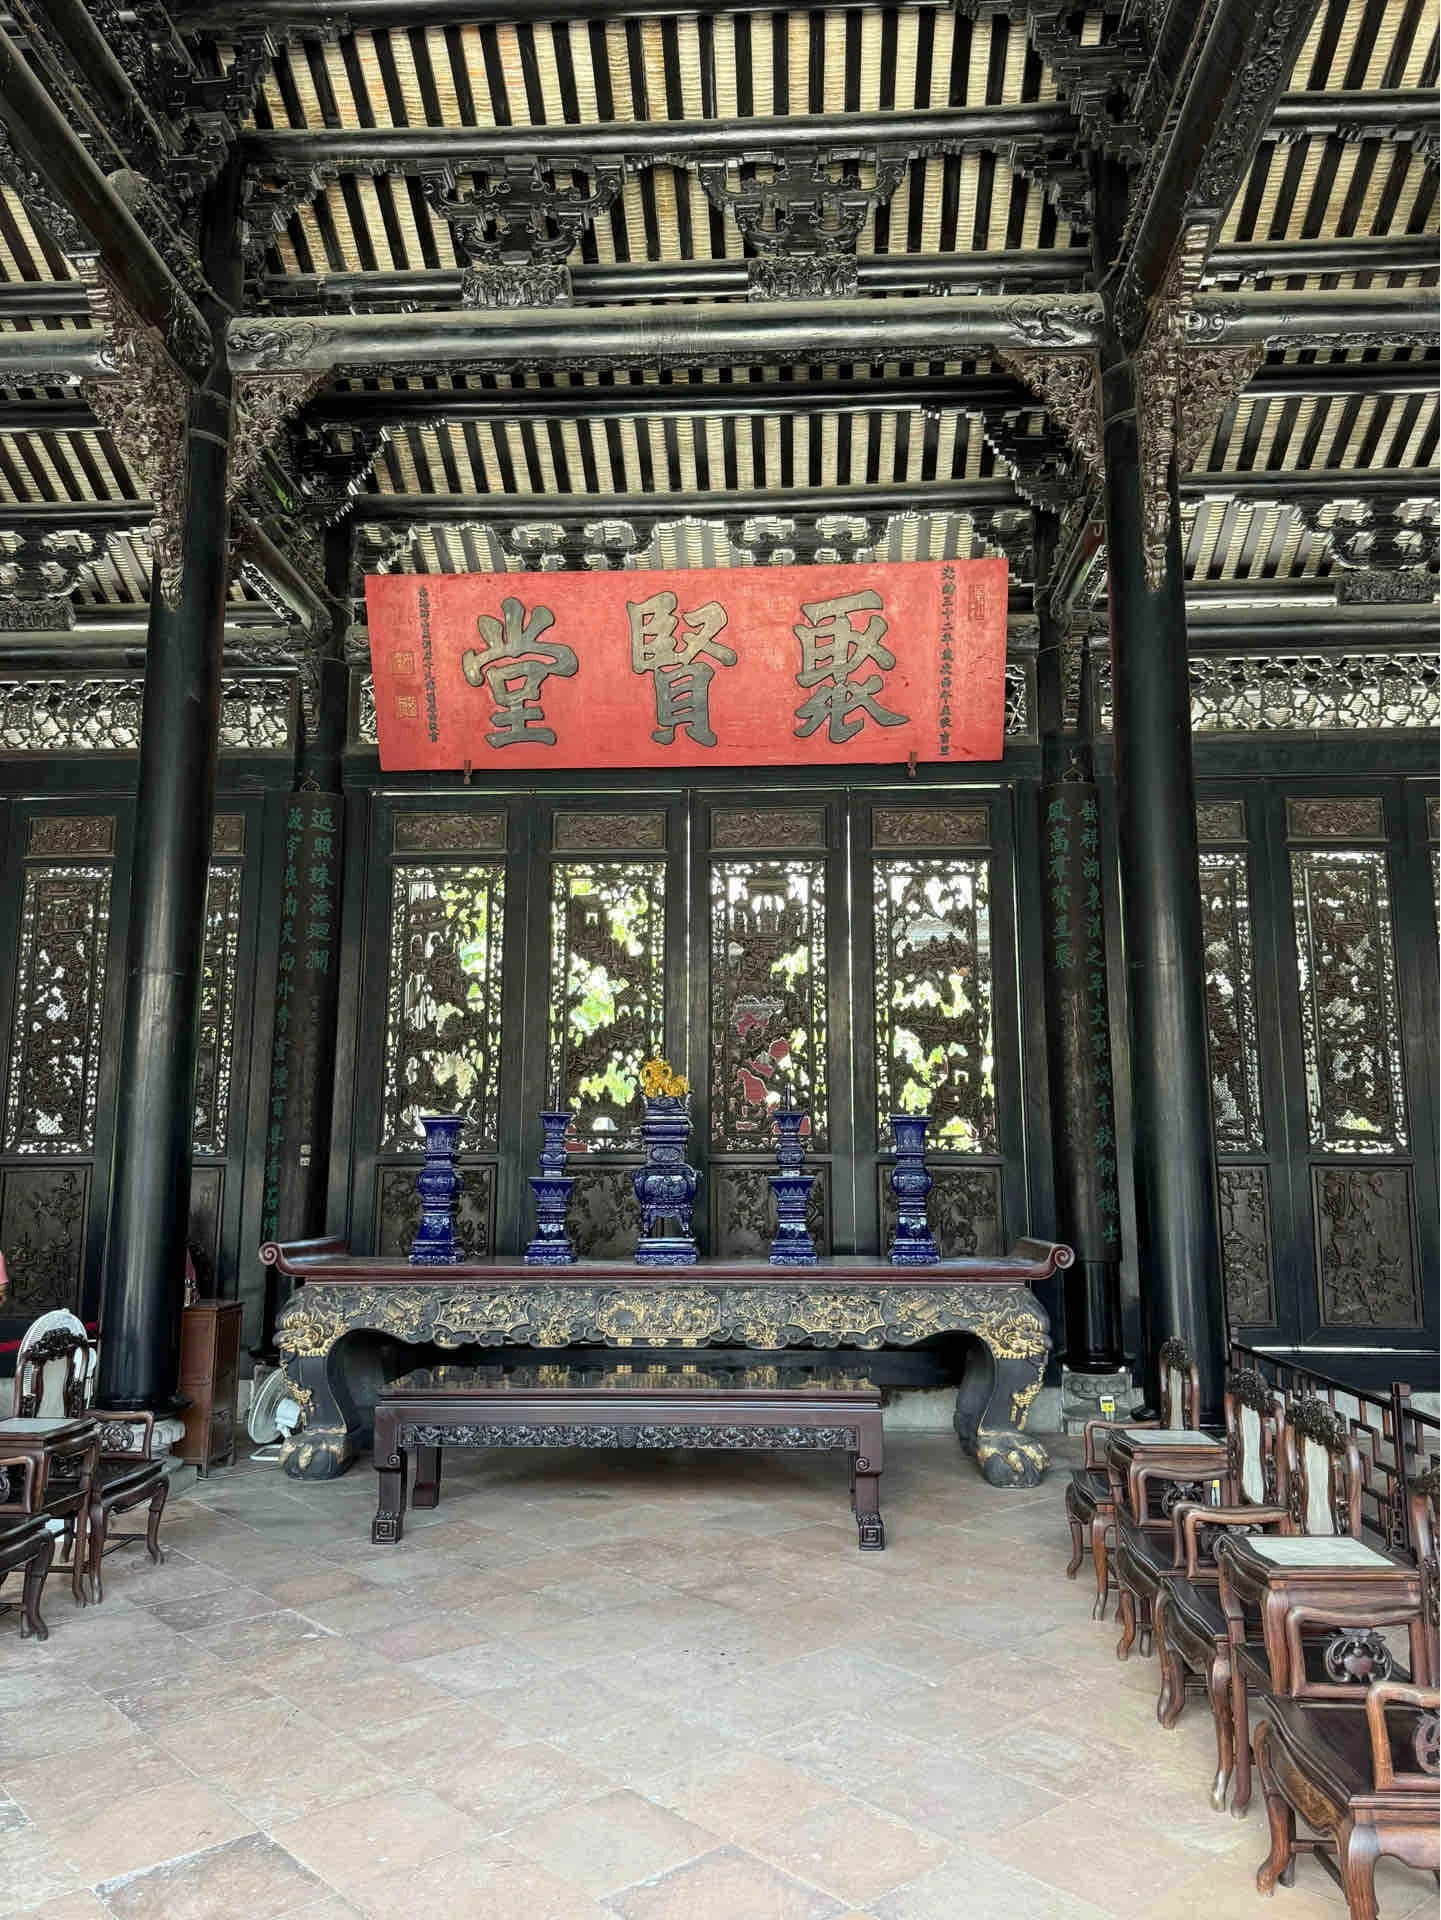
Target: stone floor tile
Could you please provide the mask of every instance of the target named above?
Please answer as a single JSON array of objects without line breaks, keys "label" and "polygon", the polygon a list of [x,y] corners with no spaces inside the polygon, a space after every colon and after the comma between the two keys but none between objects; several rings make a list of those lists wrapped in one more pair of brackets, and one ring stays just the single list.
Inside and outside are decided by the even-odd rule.
[{"label": "stone floor tile", "polygon": [[540,1741],[518,1745],[494,1745],[487,1751],[471,1751],[462,1758],[450,1749],[441,1749],[424,1768],[431,1788],[466,1814],[482,1837],[489,1838],[543,1812],[613,1790],[616,1782],[600,1771],[584,1765],[549,1744]]},{"label": "stone floor tile", "polygon": [[280,1610],[274,1599],[258,1590],[232,1583],[202,1593],[170,1595],[164,1587],[147,1588],[141,1603],[149,1614],[163,1625],[179,1632],[192,1634],[203,1629],[251,1619]]},{"label": "stone floor tile", "polygon": [[200,1629],[186,1635],[191,1645],[214,1656],[231,1670],[257,1668],[263,1657],[293,1650],[296,1646],[331,1638],[329,1631],[302,1613],[291,1609],[280,1609],[258,1617]]},{"label": "stone floor tile", "polygon": [[698,1717],[667,1708],[649,1707],[593,1723],[579,1714],[571,1727],[548,1736],[552,1744],[572,1758],[604,1774],[610,1782],[648,1793],[653,1783],[712,1770],[716,1764],[743,1758],[744,1749]]},{"label": "stone floor tile", "polygon": [[683,1817],[729,1841],[746,1842],[775,1825],[777,1807],[796,1816],[840,1797],[839,1790],[795,1767],[791,1767],[763,1753],[753,1752],[699,1776],[688,1773],[680,1780],[652,1788],[650,1796]]},{"label": "stone floor tile", "polygon": [[869,1904],[883,1894],[941,1863],[950,1849],[938,1837],[851,1799],[828,1803],[795,1820],[785,1819],[755,1838],[754,1850],[795,1876],[851,1904]]},{"label": "stone floor tile", "polygon": [[345,1683],[331,1684],[290,1683],[286,1696],[305,1708],[312,1721],[343,1736],[413,1719],[444,1706],[453,1694],[405,1669],[396,1669],[379,1681],[368,1676]]},{"label": "stone floor tile", "polygon": [[273,1692],[251,1676],[218,1668],[216,1672],[200,1671],[174,1677],[165,1676],[106,1692],[105,1699],[133,1726],[149,1731],[171,1722],[217,1721],[252,1710],[258,1704],[275,1698]]},{"label": "stone floor tile", "polygon": [[[1119,1821],[1106,1821],[1093,1804],[1067,1799],[1047,1813],[996,1836],[977,1836],[976,1845],[1001,1861],[1078,1898],[1118,1912],[1129,1905],[1139,1889],[1157,1898],[1194,1875],[1208,1856],[1160,1831],[1144,1834],[1132,1830],[1123,1839]],[[1220,1871],[1224,1862],[1212,1860],[1213,1870]]]},{"label": "stone floor tile", "polygon": [[91,1890],[81,1889],[46,1901],[42,1905],[26,1910],[26,1920],[112,1920],[109,1911]]},{"label": "stone floor tile", "polygon": [[1114,1909],[1098,1907],[1012,1868],[969,1850],[879,1898],[870,1910],[876,1920],[999,1920],[1113,1920]]},{"label": "stone floor tile", "polygon": [[1075,1797],[1119,1777],[1133,1778],[1148,1771],[1153,1756],[1094,1735],[1082,1727],[1057,1724],[1058,1715],[1041,1714],[993,1735],[977,1748],[984,1761],[1017,1779],[1041,1787],[1060,1797]]},{"label": "stone floor tile", "polygon": [[23,1914],[80,1890],[83,1877],[47,1833],[33,1824],[0,1834],[0,1917]]},{"label": "stone floor tile", "polygon": [[451,1696],[474,1697],[484,1703],[486,1695],[506,1689],[543,1687],[559,1671],[551,1660],[525,1651],[518,1643],[486,1643],[482,1642],[408,1663],[406,1671]]},{"label": "stone floor tile", "polygon": [[115,1920],[238,1920],[245,1915],[264,1915],[266,1920],[277,1920],[325,1895],[323,1884],[284,1849],[257,1833],[98,1888]]},{"label": "stone floor tile", "polygon": [[609,1913],[580,1888],[504,1845],[491,1844],[480,1848],[468,1848],[417,1868],[394,1871],[376,1878],[358,1897],[358,1906],[372,1920],[610,1920]]},{"label": "stone floor tile", "polygon": [[253,1823],[207,1784],[193,1778],[133,1794],[119,1790],[109,1800],[49,1822],[46,1827],[59,1851],[72,1862],[83,1882],[93,1885],[123,1875],[134,1874],[181,1856],[209,1849],[253,1831]]},{"label": "stone floor tile", "polygon": [[107,1700],[88,1690],[85,1694],[66,1695],[45,1703],[43,1712],[21,1707],[0,1715],[0,1751],[6,1767],[49,1754],[64,1754],[94,1743],[127,1738],[134,1730],[133,1724]]},{"label": "stone floor tile", "polygon": [[604,1904],[624,1920],[739,1920],[739,1916],[754,1916],[754,1920],[835,1920],[842,1910],[840,1902],[799,1882],[741,1848],[728,1845],[609,1898]]},{"label": "stone floor tile", "polygon": [[309,1812],[304,1817],[273,1827],[270,1836],[313,1872],[348,1898],[357,1898],[382,1875],[396,1869],[409,1872],[475,1843],[477,1836],[466,1817],[433,1794],[412,1788],[396,1791],[383,1791]]},{"label": "stone floor tile", "polygon": [[13,1763],[8,1754],[0,1753],[0,1784],[31,1820],[45,1825],[58,1811],[70,1818],[114,1799],[117,1792],[137,1792],[166,1786],[191,1778],[185,1766],[166,1747],[131,1730],[129,1737],[85,1743],[65,1752]]},{"label": "stone floor tile", "polygon": [[506,1837],[513,1848],[560,1878],[577,1884],[595,1899],[664,1872],[714,1848],[717,1836],[634,1793],[623,1789],[547,1812],[512,1828]]},{"label": "stone floor tile", "polygon": [[[373,1753],[356,1743],[337,1740],[333,1732],[300,1712],[288,1723],[280,1746],[267,1740],[253,1742],[250,1751],[220,1759],[195,1759],[194,1770],[241,1811],[256,1826],[267,1831],[301,1818],[320,1808],[369,1797],[400,1785],[400,1777]],[[319,1765],[305,1756],[324,1756]]]}]

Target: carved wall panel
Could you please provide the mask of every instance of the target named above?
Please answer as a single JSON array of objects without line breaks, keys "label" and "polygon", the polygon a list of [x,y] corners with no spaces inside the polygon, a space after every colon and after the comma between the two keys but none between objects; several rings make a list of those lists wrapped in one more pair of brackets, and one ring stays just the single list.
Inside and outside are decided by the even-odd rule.
[{"label": "carved wall panel", "polygon": [[872,814],[872,845],[877,849],[984,847],[989,843],[989,808],[981,807],[876,807]]},{"label": "carved wall panel", "polygon": [[4,1303],[6,1314],[25,1319],[60,1307],[79,1311],[83,1277],[89,1174],[88,1168],[79,1166],[62,1168],[12,1167],[0,1172],[0,1247],[4,1248],[10,1285]]},{"label": "carved wall panel", "polygon": [[30,821],[26,849],[28,857],[109,856],[115,851],[116,822],[114,816],[94,814],[72,816],[37,814]]},{"label": "carved wall panel", "polygon": [[1384,850],[1321,848],[1292,852],[1291,865],[1309,1125],[1312,1148],[1328,1152],[1390,1152],[1407,1149],[1408,1138],[1387,862]]},{"label": "carved wall panel", "polygon": [[1204,803],[1197,806],[1196,812],[1198,839],[1203,844],[1223,844],[1235,841],[1245,842],[1247,836],[1244,801],[1240,798],[1218,803]]},{"label": "carved wall panel", "polygon": [[826,846],[826,817],[824,808],[745,808],[715,807],[711,815],[711,845],[718,850],[820,851]]},{"label": "carved wall panel", "polygon": [[[928,1221],[943,1258],[996,1254],[1005,1251],[999,1167],[965,1167],[941,1164],[932,1166],[933,1188],[927,1202]],[[895,1200],[889,1182],[889,1165],[878,1166],[881,1227],[880,1251],[884,1256],[893,1237],[896,1219]]]},{"label": "carved wall panel", "polygon": [[[105,678],[75,675],[0,679],[0,750],[14,754],[99,752],[132,754],[139,750],[143,682],[138,676]],[[284,751],[292,742],[295,678],[279,674],[223,677],[220,743],[222,750],[254,753]]]},{"label": "carved wall panel", "polygon": [[[1231,733],[1351,730],[1434,730],[1441,719],[1441,665],[1434,651],[1334,655],[1294,653],[1191,656],[1192,730],[1198,733]],[[1092,656],[1096,685],[1096,711],[1105,730],[1112,726],[1109,655],[1103,650]]]},{"label": "carved wall panel", "polygon": [[192,1170],[187,1241],[196,1271],[197,1289],[200,1297],[215,1296],[219,1290],[217,1278],[219,1260],[225,1171],[224,1167],[201,1165]]},{"label": "carved wall panel", "polygon": [[643,1061],[665,1051],[666,866],[664,861],[557,861],[552,868],[548,1038],[546,1099],[575,1112],[574,1132],[598,1149],[639,1149],[643,1107],[638,1078]]},{"label": "carved wall panel", "polygon": [[1291,840],[1381,840],[1385,838],[1384,811],[1381,797],[1367,796],[1315,799],[1289,797],[1286,801],[1287,835]]},{"label": "carved wall panel", "polygon": [[593,851],[664,850],[666,843],[666,815],[662,812],[627,812],[560,810],[554,815],[553,844],[558,851]]},{"label": "carved wall panel", "polygon": [[[407,1255],[421,1219],[421,1203],[417,1183],[417,1167],[383,1167],[377,1175],[376,1252],[386,1257]],[[461,1180],[456,1229],[458,1243],[472,1259],[487,1259],[494,1251],[494,1206],[495,1168],[489,1164],[457,1164]]]},{"label": "carved wall panel", "polygon": [[1217,1148],[1222,1151],[1260,1151],[1264,1146],[1251,922],[1246,853],[1238,852],[1202,852],[1199,859],[1206,975],[1206,993],[1213,1122]]},{"label": "carved wall panel", "polygon": [[239,865],[213,861],[209,871],[206,894],[200,1004],[198,1021],[193,1143],[195,1153],[221,1156],[226,1153],[235,1024],[243,872]]},{"label": "carved wall panel", "polygon": [[879,1138],[889,1140],[888,1117],[893,1113],[930,1113],[929,1148],[954,1152],[993,1153],[997,1150],[988,861],[983,856],[959,859],[925,858],[876,860],[874,874],[875,942],[875,1047]]},{"label": "carved wall panel", "polygon": [[1229,1327],[1233,1334],[1242,1326],[1275,1325],[1276,1317],[1273,1282],[1268,1172],[1262,1165],[1219,1165],[1217,1179],[1223,1273]]},{"label": "carved wall panel", "polygon": [[507,847],[507,819],[503,808],[483,811],[443,812],[401,811],[394,816],[393,846],[396,853],[443,853],[504,852]]},{"label": "carved wall panel", "polygon": [[1421,1317],[1410,1170],[1367,1166],[1313,1167],[1313,1191],[1322,1318],[1327,1326],[1398,1326],[1418,1324]]},{"label": "carved wall panel", "polygon": [[624,1165],[590,1165],[572,1160],[568,1168],[576,1180],[567,1214],[567,1228],[579,1256],[597,1259],[623,1259],[631,1257],[641,1232],[641,1216],[631,1177],[639,1161]]},{"label": "carved wall panel", "polygon": [[382,1150],[418,1152],[424,1138],[418,1115],[427,1112],[459,1112],[465,1116],[462,1151],[482,1151],[496,1144],[501,1058],[501,996],[505,875],[503,862],[462,865],[397,865],[392,878]]},{"label": "carved wall panel", "polygon": [[828,1138],[826,885],[822,860],[780,859],[714,860],[710,877],[711,1028],[710,1033],[712,1147],[723,1152],[768,1146],[773,1136],[769,1115],[782,1101],[809,1112],[811,1146],[823,1152]]},{"label": "carved wall panel", "polygon": [[[710,1177],[713,1190],[712,1250],[716,1257],[766,1260],[777,1228],[777,1210],[769,1179],[770,1166],[745,1167],[713,1164]],[[827,1168],[813,1165],[807,1169],[817,1176],[808,1196],[807,1221],[819,1254],[831,1253]]]},{"label": "carved wall panel", "polygon": [[212,831],[212,856],[243,856],[245,849],[245,817],[241,815],[218,814],[214,817]]},{"label": "carved wall panel", "polygon": [[37,1154],[88,1153],[93,1149],[108,936],[111,871],[109,865],[49,865],[26,865],[15,968],[15,1002],[8,1056],[4,1141],[6,1151]]}]

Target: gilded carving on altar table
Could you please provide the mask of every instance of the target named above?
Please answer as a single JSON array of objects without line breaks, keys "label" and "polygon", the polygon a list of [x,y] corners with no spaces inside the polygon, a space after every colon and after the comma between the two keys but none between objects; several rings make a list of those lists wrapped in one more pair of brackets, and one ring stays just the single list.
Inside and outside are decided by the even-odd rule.
[{"label": "gilded carving on altar table", "polygon": [[987,560],[529,576],[393,574],[366,578],[366,596],[381,764],[385,770],[668,766],[998,760],[1003,746],[1008,575],[1005,560]]}]

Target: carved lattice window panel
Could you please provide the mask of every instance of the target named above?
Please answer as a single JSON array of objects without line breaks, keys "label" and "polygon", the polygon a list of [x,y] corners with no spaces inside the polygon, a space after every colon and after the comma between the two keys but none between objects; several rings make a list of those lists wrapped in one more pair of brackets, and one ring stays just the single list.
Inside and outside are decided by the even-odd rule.
[{"label": "carved lattice window panel", "polygon": [[[407,1256],[420,1223],[422,1203],[413,1166],[384,1168],[378,1175],[376,1217],[376,1252],[382,1256]],[[470,1259],[485,1260],[494,1252],[495,1168],[490,1165],[459,1165],[460,1185],[456,1218],[456,1241]]]},{"label": "carved lattice window panel", "polygon": [[997,1152],[997,1135],[988,860],[979,856],[970,858],[878,859],[874,864],[877,1120],[881,1142],[889,1142],[888,1117],[894,1113],[930,1113],[928,1147],[940,1151],[989,1154]]},{"label": "carved lattice window panel", "polygon": [[556,862],[552,869],[547,1098],[574,1112],[573,1132],[595,1149],[632,1150],[639,1147],[643,1104],[638,1085],[643,1061],[665,1050],[665,863],[661,861]]},{"label": "carved lattice window panel", "polygon": [[[933,1185],[927,1200],[927,1217],[942,1258],[984,1257],[1005,1251],[999,1168],[940,1164],[932,1169]],[[877,1168],[881,1222],[880,1249],[889,1247],[896,1228],[896,1203],[889,1181],[890,1167]]]},{"label": "carved lattice window panel", "polygon": [[1245,852],[1203,852],[1199,859],[1202,906],[1213,1124],[1219,1151],[1260,1151],[1264,1146],[1257,1033],[1251,915]]},{"label": "carved lattice window panel", "polygon": [[238,864],[212,861],[207,882],[193,1118],[193,1148],[197,1154],[223,1155],[226,1151],[232,1072],[243,872]]},{"label": "carved lattice window panel", "polygon": [[424,1140],[418,1117],[427,1112],[458,1112],[464,1116],[462,1152],[493,1150],[497,1142],[501,1054],[501,995],[505,877],[502,862],[461,865],[398,865],[392,875],[383,1137],[386,1152],[418,1152]]},{"label": "carved lattice window panel", "polygon": [[1291,866],[1309,1131],[1312,1148],[1323,1152],[1386,1153],[1407,1150],[1408,1138],[1387,862],[1384,850],[1319,848],[1292,851]]},{"label": "carved lattice window panel", "polygon": [[810,1113],[809,1147],[824,1152],[828,1144],[826,884],[823,860],[779,859],[714,860],[710,878],[711,1029],[710,1033],[712,1145],[718,1151],[753,1150],[773,1144],[769,1115],[784,1101]]},{"label": "carved lattice window panel", "polygon": [[16,967],[16,995],[9,1050],[4,1142],[7,1152],[42,1154],[87,1153],[93,1150],[108,937],[111,872],[109,865],[70,863],[26,866]]}]

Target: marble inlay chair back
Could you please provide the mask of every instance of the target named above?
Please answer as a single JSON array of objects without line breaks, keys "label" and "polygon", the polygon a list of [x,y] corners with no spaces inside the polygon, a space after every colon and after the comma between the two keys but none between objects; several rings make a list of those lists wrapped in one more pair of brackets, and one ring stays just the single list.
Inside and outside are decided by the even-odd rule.
[{"label": "marble inlay chair back", "polygon": [[1283,1435],[1285,1423],[1284,1400],[1258,1370],[1233,1368],[1227,1377],[1224,1405],[1229,1470],[1234,1494],[1239,1501],[1252,1506],[1285,1503],[1287,1479]]},{"label": "marble inlay chair back", "polygon": [[1199,1403],[1199,1381],[1197,1368],[1188,1348],[1177,1338],[1164,1343],[1158,1356],[1160,1372],[1159,1392],[1160,1426],[1165,1429],[1184,1430],[1196,1428]]},{"label": "marble inlay chair back", "polygon": [[1362,1466],[1358,1447],[1344,1421],[1326,1401],[1308,1396],[1294,1398],[1288,1410],[1285,1433],[1285,1463],[1288,1505],[1295,1531],[1314,1536],[1347,1536],[1360,1539],[1362,1522]]},{"label": "marble inlay chair back", "polygon": [[80,1418],[93,1398],[98,1354],[81,1321],[69,1310],[56,1310],[40,1316],[28,1327],[19,1347],[14,1384],[13,1415],[22,1418]]}]

